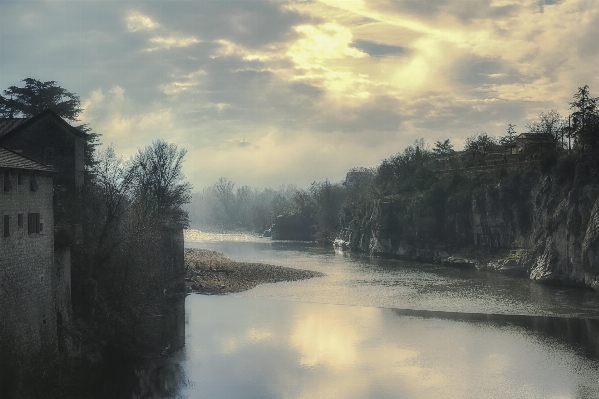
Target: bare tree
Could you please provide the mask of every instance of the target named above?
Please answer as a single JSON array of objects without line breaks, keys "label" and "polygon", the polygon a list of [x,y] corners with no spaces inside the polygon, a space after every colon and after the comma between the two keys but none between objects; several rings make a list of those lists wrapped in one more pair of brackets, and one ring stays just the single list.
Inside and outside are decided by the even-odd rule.
[{"label": "bare tree", "polygon": [[185,180],[182,170],[183,161],[187,151],[183,149],[179,150],[176,144],[168,143],[162,140],[157,140],[137,153],[130,161],[132,184],[132,200],[142,213],[154,220],[160,219],[165,225],[171,226],[177,229],[187,227],[189,223],[188,215],[183,206],[191,200],[191,184]]}]

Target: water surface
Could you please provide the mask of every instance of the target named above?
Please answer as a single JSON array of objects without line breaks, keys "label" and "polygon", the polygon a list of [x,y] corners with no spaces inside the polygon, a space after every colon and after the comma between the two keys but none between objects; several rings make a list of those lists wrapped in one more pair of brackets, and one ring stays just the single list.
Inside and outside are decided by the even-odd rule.
[{"label": "water surface", "polygon": [[596,293],[580,289],[541,286],[526,279],[512,278],[498,274],[335,252],[332,248],[309,243],[277,242],[245,235],[236,236],[196,234],[187,240],[186,246],[216,250],[240,261],[260,262],[324,272],[328,276],[302,281],[260,285],[250,291],[226,296],[189,295],[186,299],[186,347],[171,357],[136,367],[137,387],[122,397],[235,398],[579,398],[599,398],[599,299]]}]

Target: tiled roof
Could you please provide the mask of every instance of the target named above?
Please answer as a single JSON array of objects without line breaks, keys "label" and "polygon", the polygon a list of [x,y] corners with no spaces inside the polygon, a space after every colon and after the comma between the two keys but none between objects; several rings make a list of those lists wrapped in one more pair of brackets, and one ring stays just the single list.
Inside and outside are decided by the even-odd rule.
[{"label": "tiled roof", "polygon": [[26,170],[42,172],[47,172],[51,173],[55,170],[50,166],[44,165],[17,153],[4,147],[0,146],[0,169],[11,169]]},{"label": "tiled roof", "polygon": [[28,120],[28,118],[0,118],[0,136],[1,136],[18,126]]}]

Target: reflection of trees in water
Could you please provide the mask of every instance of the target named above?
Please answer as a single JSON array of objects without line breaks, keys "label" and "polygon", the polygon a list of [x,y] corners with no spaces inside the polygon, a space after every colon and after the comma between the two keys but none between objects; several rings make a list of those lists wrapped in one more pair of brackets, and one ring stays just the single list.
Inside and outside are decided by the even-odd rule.
[{"label": "reflection of trees in water", "polygon": [[134,352],[138,355],[137,359],[126,358],[117,348],[105,350],[101,358],[94,358],[94,352],[77,359],[64,359],[50,368],[46,366],[52,363],[45,359],[35,362],[28,361],[26,364],[18,359],[12,363],[18,367],[6,368],[0,360],[0,399],[15,397],[32,398],[42,397],[50,399],[87,398],[137,398],[142,399],[180,397],[179,393],[187,384],[184,368],[181,364],[185,335],[185,298],[182,296],[174,298],[169,296],[154,302],[153,313],[143,323],[142,333],[137,337],[139,341]]},{"label": "reflection of trees in water", "polygon": [[436,311],[427,311],[403,309],[393,309],[393,312],[400,316],[410,316],[445,320],[462,321],[472,323],[489,323],[499,327],[519,327],[531,332],[557,339],[580,350],[580,353],[594,359],[599,359],[599,319],[574,318],[562,317],[537,316],[467,313]]},{"label": "reflection of trees in water", "polygon": [[187,383],[185,372],[181,364],[169,358],[151,358],[141,362],[131,363],[111,362],[104,365],[105,370],[99,383],[88,394],[92,397],[148,399],[155,398],[177,398]]},{"label": "reflection of trees in water", "polygon": [[157,307],[155,317],[148,318],[144,324],[145,331],[141,339],[147,343],[144,347],[146,359],[128,363],[124,363],[117,357],[103,365],[102,371],[98,377],[98,384],[94,389],[93,395],[102,393],[104,397],[127,398],[174,398],[179,397],[179,393],[187,383],[184,370],[180,362],[185,335],[185,314],[184,297],[165,299],[161,306]]}]

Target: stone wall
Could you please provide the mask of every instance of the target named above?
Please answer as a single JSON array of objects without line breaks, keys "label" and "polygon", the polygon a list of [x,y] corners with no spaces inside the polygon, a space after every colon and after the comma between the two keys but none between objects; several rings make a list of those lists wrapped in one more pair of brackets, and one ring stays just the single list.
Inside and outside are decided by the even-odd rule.
[{"label": "stone wall", "polygon": [[[24,362],[55,356],[57,352],[56,316],[53,287],[55,270],[53,249],[54,243],[54,228],[51,177],[37,176],[38,191],[30,191],[30,175],[23,174],[22,186],[17,184],[17,174],[11,174],[12,188],[9,192],[0,191],[0,213],[9,216],[10,236],[0,238],[0,356],[4,369],[11,364],[9,359]],[[40,218],[43,222],[43,231],[38,234],[28,234],[28,213],[40,213]],[[23,213],[23,227],[18,226],[18,213]]]}]

